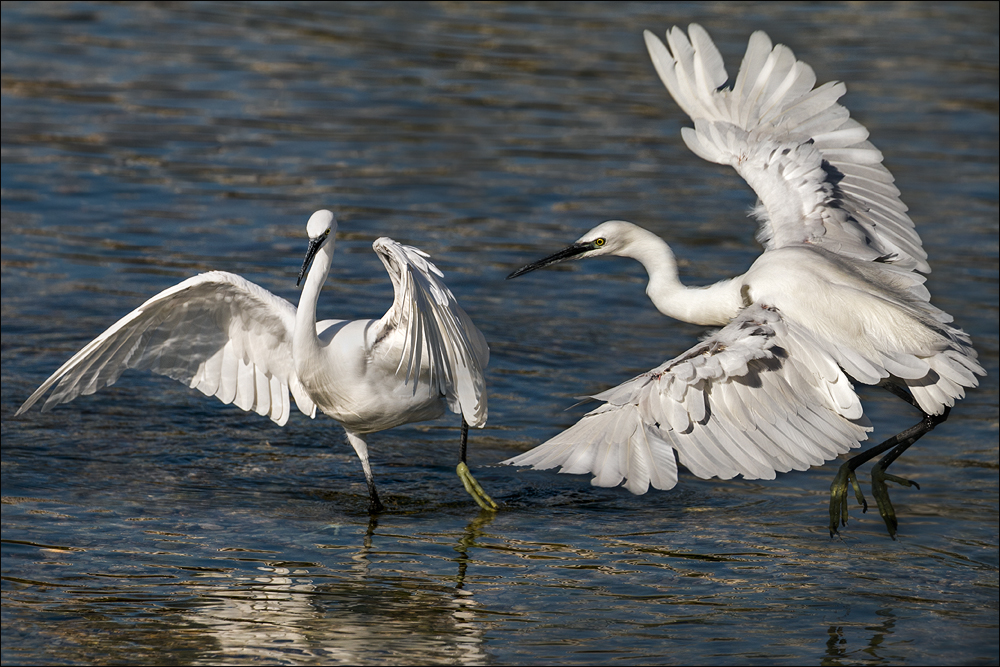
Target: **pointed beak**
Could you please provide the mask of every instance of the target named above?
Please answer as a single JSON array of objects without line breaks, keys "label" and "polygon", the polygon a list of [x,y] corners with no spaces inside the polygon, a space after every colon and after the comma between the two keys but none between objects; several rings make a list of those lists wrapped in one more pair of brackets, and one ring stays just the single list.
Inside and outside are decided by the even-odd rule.
[{"label": "pointed beak", "polygon": [[524,274],[550,265],[568,260],[577,258],[581,255],[595,248],[594,242],[587,242],[585,243],[576,243],[547,257],[518,269],[507,276],[507,280],[515,278]]},{"label": "pointed beak", "polygon": [[296,286],[300,286],[302,281],[308,270],[316,254],[326,237],[322,236],[318,238],[310,240],[306,256],[297,279]]}]

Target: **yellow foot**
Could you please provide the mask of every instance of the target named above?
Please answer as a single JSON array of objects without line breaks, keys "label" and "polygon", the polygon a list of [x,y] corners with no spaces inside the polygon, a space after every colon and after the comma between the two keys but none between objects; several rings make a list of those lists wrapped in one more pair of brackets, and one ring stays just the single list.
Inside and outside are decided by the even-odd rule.
[{"label": "yellow foot", "polygon": [[469,494],[482,509],[490,511],[495,511],[499,509],[498,504],[489,496],[475,479],[465,462],[460,462],[456,469],[457,474]]}]

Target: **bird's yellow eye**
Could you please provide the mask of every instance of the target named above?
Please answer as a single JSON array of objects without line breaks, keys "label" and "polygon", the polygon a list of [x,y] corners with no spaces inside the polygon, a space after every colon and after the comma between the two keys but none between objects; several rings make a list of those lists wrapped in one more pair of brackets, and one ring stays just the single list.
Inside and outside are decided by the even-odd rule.
[{"label": "bird's yellow eye", "polygon": [[604,243],[607,241],[603,238],[597,238],[593,243],[595,247],[601,247],[606,244]]}]

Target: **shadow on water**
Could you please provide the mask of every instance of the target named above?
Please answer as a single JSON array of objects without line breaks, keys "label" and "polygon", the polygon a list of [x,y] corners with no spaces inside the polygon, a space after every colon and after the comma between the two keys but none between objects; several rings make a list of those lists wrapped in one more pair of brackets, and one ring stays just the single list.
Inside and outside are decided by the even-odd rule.
[{"label": "shadow on water", "polygon": [[[997,7],[972,3],[909,5],[629,3],[223,4],[4,3],[2,83],[2,600],[2,663],[295,664],[449,663],[997,664],[998,518]],[[764,481],[682,479],[675,490],[640,495],[591,487],[586,477],[494,466],[570,425],[586,410],[573,397],[606,389],[687,349],[705,330],[665,320],[649,304],[640,267],[616,260],[569,266],[513,284],[502,280],[512,268],[565,245],[604,218],[633,219],[668,239],[677,249],[684,281],[704,284],[745,270],[760,251],[743,213],[753,201],[738,176],[693,157],[679,137],[685,119],[656,80],[640,32],[693,21],[708,28],[734,73],[752,29],[764,29],[815,68],[819,81],[846,80],[846,106],[871,130],[929,251],[933,300],[972,335],[989,374],[940,427],[896,464],[922,488],[891,491],[902,522],[899,542],[890,542],[880,519],[854,508],[842,540],[828,539],[825,516],[833,464]],[[69,355],[149,296],[198,272],[216,268],[238,273],[293,302],[307,216],[321,206],[335,209],[342,229],[320,316],[355,319],[380,314],[392,301],[391,286],[370,244],[383,234],[426,250],[491,344],[489,425],[471,436],[470,466],[504,511],[479,515],[455,476],[457,423],[452,417],[375,434],[369,446],[387,512],[369,521],[364,478],[337,425],[294,414],[285,427],[219,404],[164,378],[127,372],[115,386],[52,411],[11,418],[19,405]],[[879,435],[909,427],[915,416],[887,393],[864,389],[861,396]]]}]

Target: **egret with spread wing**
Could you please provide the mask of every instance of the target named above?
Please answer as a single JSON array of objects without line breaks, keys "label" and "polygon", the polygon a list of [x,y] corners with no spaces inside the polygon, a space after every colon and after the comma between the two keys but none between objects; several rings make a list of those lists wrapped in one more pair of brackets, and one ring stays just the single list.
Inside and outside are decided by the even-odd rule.
[{"label": "egret with spread wing", "polygon": [[416,248],[382,237],[372,245],[390,275],[395,293],[393,305],[380,320],[315,320],[318,298],[332,263],[338,222],[329,210],[314,212],[306,225],[310,245],[297,282],[305,281],[298,307],[237,275],[219,271],[197,275],[158,294],[89,343],[42,384],[17,411],[19,416],[55,387],[43,404],[43,411],[114,383],[126,368],[148,369],[183,382],[203,393],[285,424],[290,415],[289,392],[301,412],[314,418],[317,408],[341,423],[362,464],[368,486],[371,512],[381,511],[364,435],[409,423],[438,418],[448,407],[463,417],[460,461],[457,471],[467,491],[484,510],[498,507],[478,484],[465,463],[468,425],[483,427],[487,418],[487,399],[483,372],[489,360],[488,344],[441,279],[443,274]]},{"label": "egret with spread wing", "polygon": [[699,477],[773,479],[776,473],[818,465],[859,445],[871,430],[851,381],[883,386],[924,413],[920,423],[843,463],[831,487],[830,536],[846,523],[848,484],[867,509],[854,472],[858,466],[888,451],[872,470],[872,491],[891,537],[898,525],[884,482],[916,484],[885,472],[890,464],[921,436],[946,419],[953,404],[984,374],[967,334],[949,325],[953,318],[930,303],[922,272],[929,272],[924,250],[880,153],[868,140],[868,132],[836,101],[846,90],[841,82],[814,87],[815,73],[785,46],[774,46],[764,32],[754,32],[732,88],[720,54],[703,28],[692,24],[687,35],[676,26],[667,33],[667,47],[647,30],[645,40],[657,72],[678,105],[693,119],[695,127],[681,130],[684,141],[700,158],[734,167],[758,194],[759,239],[765,250],[745,274],[705,287],[682,286],[672,250],[657,235],[628,222],[610,221],[593,228],[568,248],[510,274],[511,278],[560,261],[610,255],[634,258],[645,267],[649,278],[646,293],[660,312],[677,320],[721,328],[681,356],[592,398],[605,402],[563,433],[506,463],[592,474],[595,486],[615,486],[623,482],[633,494],[677,484],[677,460]]}]

